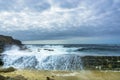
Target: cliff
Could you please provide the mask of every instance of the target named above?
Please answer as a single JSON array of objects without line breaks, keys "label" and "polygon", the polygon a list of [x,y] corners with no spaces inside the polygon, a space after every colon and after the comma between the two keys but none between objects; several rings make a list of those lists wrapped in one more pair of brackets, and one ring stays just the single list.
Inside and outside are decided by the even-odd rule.
[{"label": "cliff", "polygon": [[11,38],[13,37],[0,35],[0,52],[2,52],[3,51],[5,46],[17,45],[17,46],[21,47],[22,45],[21,41]]},{"label": "cliff", "polygon": [[22,44],[21,41],[14,39],[10,36],[8,36],[0,35],[0,65],[4,65],[3,64],[1,60],[1,54],[4,50],[5,47],[9,47],[13,45],[16,45],[20,47],[21,48],[22,48]]}]

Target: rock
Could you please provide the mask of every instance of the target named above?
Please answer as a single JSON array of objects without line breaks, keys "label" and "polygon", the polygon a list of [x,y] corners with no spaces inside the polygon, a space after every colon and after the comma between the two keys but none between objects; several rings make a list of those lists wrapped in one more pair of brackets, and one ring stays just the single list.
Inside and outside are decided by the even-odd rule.
[{"label": "rock", "polygon": [[46,80],[55,80],[49,77],[46,77]]},{"label": "rock", "polygon": [[1,75],[0,76],[0,80],[27,80],[24,76],[20,75],[18,75],[14,77],[5,77]]},{"label": "rock", "polygon": [[6,80],[6,78],[4,76],[0,75],[0,80]]},{"label": "rock", "polygon": [[52,49],[43,49],[49,51],[55,51]]},{"label": "rock", "polygon": [[105,47],[83,47],[76,50],[77,51],[120,51],[119,47],[111,47],[113,48]]},{"label": "rock", "polygon": [[83,69],[92,70],[115,70],[119,71],[120,69],[120,61],[119,63],[120,59],[120,56],[85,56],[81,57],[81,58],[83,66]]},{"label": "rock", "polygon": [[25,77],[21,75],[18,75],[12,78],[9,78],[9,80],[27,80],[27,78],[25,78]]},{"label": "rock", "polygon": [[8,67],[10,68],[6,68],[0,69],[0,72],[5,72],[3,73],[12,72],[16,70],[16,69],[12,67]]},{"label": "rock", "polygon": [[2,59],[0,59],[0,66],[4,65],[4,62],[3,64]]},{"label": "rock", "polygon": [[[16,45],[21,48],[20,49],[24,48],[23,47],[22,43],[21,42],[21,41],[11,38],[13,37],[8,36],[0,35],[0,56],[1,56],[2,51],[3,52],[5,47],[11,47],[12,45]],[[0,58],[0,66],[1,66],[5,63],[2,62],[1,57]]]},{"label": "rock", "polygon": [[6,46],[16,45],[20,47],[21,45],[22,47],[22,45],[21,41],[11,38],[13,37],[0,35],[0,49],[1,49]]}]

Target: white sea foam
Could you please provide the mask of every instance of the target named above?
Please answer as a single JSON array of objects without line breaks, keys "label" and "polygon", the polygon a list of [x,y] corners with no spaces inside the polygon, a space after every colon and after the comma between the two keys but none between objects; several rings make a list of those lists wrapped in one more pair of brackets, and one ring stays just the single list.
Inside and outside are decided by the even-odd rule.
[{"label": "white sea foam", "polygon": [[[83,48],[84,47],[64,47],[61,45],[46,45],[42,46],[38,45],[39,46],[35,45],[27,45],[28,49],[24,50],[19,50],[19,48],[15,46],[14,46],[10,49],[5,49],[7,50],[3,53],[3,59],[2,59],[4,63],[4,67],[8,67],[13,66],[13,67],[21,69],[22,68],[38,69],[47,70],[78,70],[82,69],[82,65],[81,56],[92,56],[90,55],[95,56],[115,56],[119,55],[119,53],[118,55],[119,50],[115,48],[113,47],[112,51],[111,49],[112,47],[106,49],[105,47],[105,50],[101,50],[101,48],[95,48],[89,49],[87,46]],[[116,51],[114,50],[118,50],[118,51]]]},{"label": "white sea foam", "polygon": [[64,48],[61,46],[52,46],[46,45],[48,46],[29,46],[27,50],[23,51],[20,51],[18,47],[14,46],[9,50],[6,51],[2,54],[4,55],[3,59],[4,63],[4,67],[8,67],[12,66],[16,68],[32,68],[36,69],[53,70],[71,70],[82,69],[81,61],[80,56],[72,54],[71,52],[71,55],[68,48]]},{"label": "white sea foam", "polygon": [[53,75],[58,76],[75,76],[80,73],[76,72],[72,72],[70,73],[63,74],[62,72],[62,74],[58,74],[52,73]]}]

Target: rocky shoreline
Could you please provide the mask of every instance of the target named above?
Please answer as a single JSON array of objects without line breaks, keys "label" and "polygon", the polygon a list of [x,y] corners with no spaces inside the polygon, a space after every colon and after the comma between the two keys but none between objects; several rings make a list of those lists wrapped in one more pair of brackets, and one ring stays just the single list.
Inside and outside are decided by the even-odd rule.
[{"label": "rocky shoreline", "polygon": [[23,47],[23,45],[20,40],[13,39],[11,36],[8,36],[0,35],[0,66],[2,66],[4,64],[1,59],[1,54],[4,50],[6,47],[12,47],[10,46],[15,45],[21,48]]},{"label": "rocky shoreline", "polygon": [[7,77],[0,75],[0,80],[29,80],[27,79],[23,76],[22,75],[18,75],[14,77]]},{"label": "rocky shoreline", "polygon": [[[97,71],[102,70],[104,71],[105,70],[120,71],[120,56],[78,56],[81,60],[82,61],[83,69],[84,70],[91,70],[95,71],[93,70],[99,70]],[[21,48],[19,49],[24,49],[23,44],[22,45],[21,41],[11,38],[13,37],[7,36],[0,35],[0,66],[4,65],[4,63],[2,61],[2,51],[3,53],[6,47],[12,47],[10,46],[15,45],[17,46]],[[21,75],[17,75],[13,77],[7,77],[3,75],[0,75],[0,80],[29,80],[23,76],[20,74]],[[4,69],[0,69],[0,73],[9,73],[14,72],[17,70],[12,67],[9,68]],[[46,77],[46,80],[55,80],[49,77]],[[54,51],[55,50],[45,49],[46,50],[50,51]]]},{"label": "rocky shoreline", "polygon": [[[116,76],[120,74],[119,72],[120,70],[120,56],[78,56],[79,59],[80,57],[83,67],[83,69],[78,73],[77,72],[77,71],[74,72],[78,74],[75,74],[74,76],[69,76],[69,74],[74,74],[73,72],[65,71],[60,72],[58,71],[44,71],[40,70],[42,71],[36,70],[37,71],[31,70],[22,70],[20,71],[12,67],[6,68],[0,68],[0,80],[40,80],[38,79],[45,80],[64,80],[62,79],[69,80],[86,80],[86,76],[85,78],[82,77],[87,75],[91,77],[91,79],[87,78],[90,80],[96,80],[95,75],[97,75],[98,76],[99,74],[103,76],[101,77],[102,76],[98,77],[98,80],[100,78],[103,78],[99,80],[101,80],[105,79],[107,75],[111,74],[117,77],[116,78],[115,80],[119,80],[119,76]],[[15,45],[17,46],[21,48],[19,49],[24,49],[23,44],[22,45],[21,41],[11,38],[13,37],[7,36],[0,35],[0,66],[4,65],[4,63],[2,61],[2,51],[3,53],[6,47],[12,47],[10,46]],[[47,49],[43,49],[49,51],[53,51],[55,50]],[[105,70],[111,71],[106,74],[106,72],[104,73],[104,71],[107,71]],[[116,73],[112,72],[113,71],[119,71]],[[61,75],[66,74],[67,76],[63,76]],[[91,73],[92,72],[93,75],[91,75]],[[109,80],[113,80],[112,78]],[[82,75],[81,76],[81,77],[78,76]],[[92,71],[90,72],[87,71]],[[102,71],[103,71],[102,73],[101,71]],[[109,77],[111,77],[110,75]],[[74,63],[73,64],[74,66]],[[105,75],[102,75],[103,74]]]},{"label": "rocky shoreline", "polygon": [[[2,59],[2,51],[3,53],[6,47],[12,47],[10,46],[15,45],[21,48],[20,49],[24,48],[23,47],[23,45],[20,40],[13,39],[11,36],[8,36],[0,35],[0,66],[4,65],[4,62],[3,64],[1,57]],[[0,80],[27,80],[27,79],[23,77],[25,76],[18,75],[14,77],[7,77],[0,75]],[[10,67],[8,68],[0,69],[0,73],[6,73],[13,72],[16,70],[12,67]]]},{"label": "rocky shoreline", "polygon": [[[119,66],[120,62],[120,56],[77,56],[80,57],[81,61],[82,61],[83,69],[88,70],[117,70],[115,71],[120,70],[120,64]],[[4,51],[5,47],[11,47],[12,45],[16,45],[22,49],[23,47],[23,45],[20,40],[13,39],[12,37],[8,36],[6,36],[0,35],[0,65],[1,67],[4,63],[3,64],[1,57],[2,59],[1,53]],[[52,51],[54,50],[45,49],[45,50]]]},{"label": "rocky shoreline", "polygon": [[3,52],[5,47],[10,47],[12,45],[16,45],[20,47],[22,46],[22,44],[20,40],[13,39],[11,36],[8,36],[0,35],[0,53],[2,53]]},{"label": "rocky shoreline", "polygon": [[81,57],[81,58],[83,65],[83,69],[88,70],[111,70],[120,71],[120,56],[83,56],[85,57]]}]

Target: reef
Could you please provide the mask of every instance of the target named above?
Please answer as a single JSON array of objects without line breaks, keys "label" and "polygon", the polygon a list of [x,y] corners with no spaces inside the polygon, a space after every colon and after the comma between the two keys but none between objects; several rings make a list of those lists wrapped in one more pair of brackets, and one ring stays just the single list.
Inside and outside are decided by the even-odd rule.
[{"label": "reef", "polygon": [[88,70],[111,70],[120,71],[120,56],[83,56],[85,57],[81,57],[82,62],[83,66],[83,69]]}]

